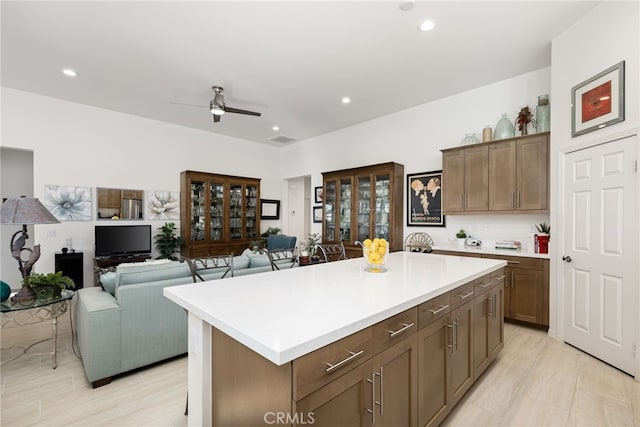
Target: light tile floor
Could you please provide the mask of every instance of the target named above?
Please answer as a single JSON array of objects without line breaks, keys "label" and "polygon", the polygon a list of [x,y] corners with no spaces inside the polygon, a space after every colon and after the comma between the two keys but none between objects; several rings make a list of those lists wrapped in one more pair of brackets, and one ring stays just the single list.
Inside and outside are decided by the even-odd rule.
[{"label": "light tile floor", "polygon": [[[444,426],[640,426],[640,382],[569,346],[548,337],[546,332],[505,324],[505,348],[444,422]],[[0,367],[0,425],[4,427],[39,426],[187,426],[187,417],[183,416],[187,387],[187,358],[180,358],[118,377],[110,384],[93,390],[85,378],[81,361],[73,355],[68,314],[60,319],[58,366],[54,371],[51,367],[51,356],[26,355]],[[27,327],[1,330],[0,347],[29,344],[50,335],[49,322]],[[49,351],[50,341],[37,346],[36,350]]]}]

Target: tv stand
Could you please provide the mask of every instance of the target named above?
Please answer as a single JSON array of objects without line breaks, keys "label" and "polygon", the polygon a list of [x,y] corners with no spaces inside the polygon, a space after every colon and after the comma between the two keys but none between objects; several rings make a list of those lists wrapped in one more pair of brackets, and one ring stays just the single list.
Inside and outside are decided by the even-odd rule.
[{"label": "tv stand", "polygon": [[99,280],[100,275],[109,271],[114,271],[119,264],[128,263],[143,262],[151,258],[151,254],[137,254],[133,255],[127,255],[107,257],[94,257],[94,282],[95,286],[100,285]]}]

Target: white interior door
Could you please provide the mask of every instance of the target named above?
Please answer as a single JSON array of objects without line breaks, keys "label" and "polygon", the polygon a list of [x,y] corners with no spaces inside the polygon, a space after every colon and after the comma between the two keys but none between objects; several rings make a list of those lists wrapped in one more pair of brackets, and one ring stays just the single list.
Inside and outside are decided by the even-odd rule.
[{"label": "white interior door", "polygon": [[564,216],[566,220],[563,236],[563,329],[565,341],[622,370],[632,374],[635,370],[635,340],[638,321],[634,308],[637,304],[639,291],[637,263],[638,209],[637,168],[637,136],[630,137],[566,154],[564,167]]}]

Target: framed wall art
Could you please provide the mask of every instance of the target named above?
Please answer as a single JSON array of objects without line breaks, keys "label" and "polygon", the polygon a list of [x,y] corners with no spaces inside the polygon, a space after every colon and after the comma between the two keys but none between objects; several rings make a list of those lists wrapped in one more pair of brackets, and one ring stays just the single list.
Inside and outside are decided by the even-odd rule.
[{"label": "framed wall art", "polygon": [[45,185],[45,190],[43,203],[56,218],[60,221],[88,221],[92,219],[92,192],[90,187],[77,186]]},{"label": "framed wall art", "polygon": [[317,187],[314,187],[314,191],[315,197],[314,202],[317,203],[322,203],[323,199],[323,187],[321,186]]},{"label": "framed wall art", "polygon": [[316,223],[321,223],[322,221],[322,206],[314,206],[313,209],[313,222]]},{"label": "framed wall art", "polygon": [[264,199],[260,199],[260,209],[261,219],[275,219],[275,220],[279,219],[280,207],[280,201],[278,200]]},{"label": "framed wall art", "polygon": [[156,191],[147,191],[147,218],[150,220],[180,220],[180,201],[179,192],[175,191]]},{"label": "framed wall art", "polygon": [[407,174],[407,226],[445,226],[445,218],[441,209],[442,192],[441,188],[442,182],[442,170],[429,172],[413,174]]},{"label": "framed wall art", "polygon": [[572,88],[572,138],[619,122],[624,121],[624,75],[625,61],[621,62],[605,70],[591,78],[577,85]]}]

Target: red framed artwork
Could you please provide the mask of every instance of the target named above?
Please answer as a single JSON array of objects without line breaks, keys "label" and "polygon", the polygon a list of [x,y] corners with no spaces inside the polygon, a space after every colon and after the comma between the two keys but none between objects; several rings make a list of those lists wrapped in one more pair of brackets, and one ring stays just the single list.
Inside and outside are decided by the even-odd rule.
[{"label": "red framed artwork", "polygon": [[620,122],[624,120],[624,60],[572,88],[572,137],[578,136]]}]

